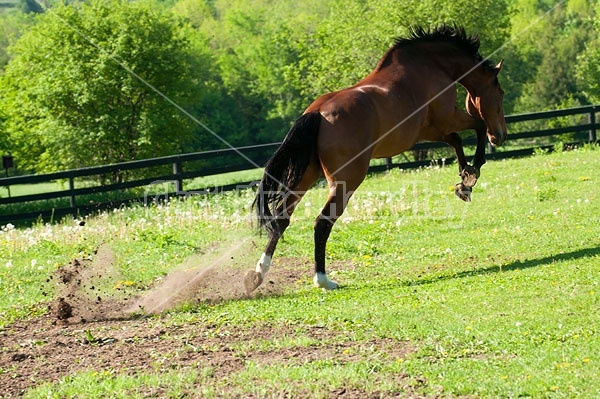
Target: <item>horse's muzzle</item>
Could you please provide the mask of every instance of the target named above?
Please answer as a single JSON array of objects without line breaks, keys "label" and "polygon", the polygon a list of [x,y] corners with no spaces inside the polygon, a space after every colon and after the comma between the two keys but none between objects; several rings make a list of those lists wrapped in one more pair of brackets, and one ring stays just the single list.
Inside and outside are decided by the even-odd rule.
[{"label": "horse's muzzle", "polygon": [[506,132],[497,133],[493,134],[489,132],[488,133],[488,138],[490,142],[493,146],[501,146],[504,142],[506,140],[507,134]]}]

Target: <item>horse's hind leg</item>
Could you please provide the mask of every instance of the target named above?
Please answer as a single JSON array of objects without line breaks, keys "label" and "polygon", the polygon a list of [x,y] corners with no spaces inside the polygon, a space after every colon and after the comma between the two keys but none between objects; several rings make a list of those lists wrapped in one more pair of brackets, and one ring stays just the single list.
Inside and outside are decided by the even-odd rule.
[{"label": "horse's hind leg", "polygon": [[326,244],[334,224],[336,220],[340,217],[345,205],[343,199],[344,195],[343,190],[339,190],[332,188],[328,201],[320,214],[315,221],[314,230],[314,242],[315,246],[314,250],[315,264],[314,284],[318,287],[329,290],[338,288],[338,284],[327,277],[325,267]]},{"label": "horse's hind leg", "polygon": [[257,288],[262,282],[267,272],[269,271],[274,252],[278,243],[284,232],[290,224],[290,218],[293,212],[305,193],[319,177],[322,173],[320,166],[316,160],[311,162],[305,172],[299,185],[289,192],[289,194],[281,207],[276,210],[275,218],[272,223],[277,223],[278,228],[273,230],[276,232],[270,237],[263,253],[257,263],[255,271],[251,271],[247,273],[244,281],[247,291],[250,292]]},{"label": "horse's hind leg", "polygon": [[315,269],[314,284],[318,287],[329,290],[338,288],[338,284],[327,277],[325,267],[326,244],[332,229],[337,219],[341,216],[347,205],[350,198],[365,177],[368,166],[368,160],[364,172],[359,172],[353,173],[351,178],[347,180],[332,181],[330,177],[328,180],[330,191],[329,198],[320,214],[315,221],[314,235],[315,247]]},{"label": "horse's hind leg", "polygon": [[290,223],[290,218],[295,208],[302,198],[303,194],[295,190],[295,192],[290,194],[282,206],[278,208],[275,214],[276,219],[272,222],[277,224],[278,227],[272,237],[270,237],[263,253],[257,263],[256,272],[261,274],[263,277],[269,270],[271,261],[277,245],[280,239]]}]

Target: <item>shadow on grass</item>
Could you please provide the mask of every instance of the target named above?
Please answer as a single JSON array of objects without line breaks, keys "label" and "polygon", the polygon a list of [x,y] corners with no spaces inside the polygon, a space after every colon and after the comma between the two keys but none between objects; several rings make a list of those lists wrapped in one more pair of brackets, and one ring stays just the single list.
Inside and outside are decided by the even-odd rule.
[{"label": "shadow on grass", "polygon": [[495,266],[465,271],[453,274],[434,277],[429,277],[421,279],[409,281],[404,281],[402,285],[407,286],[424,285],[449,280],[489,274],[494,273],[527,269],[551,264],[555,262],[575,260],[600,255],[600,246],[584,248],[570,252],[547,256],[542,258],[519,261],[515,261],[506,265],[500,266]]}]

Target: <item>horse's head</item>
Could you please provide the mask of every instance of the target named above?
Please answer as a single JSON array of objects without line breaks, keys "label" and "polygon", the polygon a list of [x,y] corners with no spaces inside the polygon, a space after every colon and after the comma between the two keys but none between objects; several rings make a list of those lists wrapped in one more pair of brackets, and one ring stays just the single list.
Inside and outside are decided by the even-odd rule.
[{"label": "horse's head", "polygon": [[484,67],[478,83],[473,91],[468,93],[466,101],[466,109],[469,114],[481,118],[487,127],[487,133],[489,141],[493,145],[501,145],[507,137],[507,130],[502,103],[504,93],[498,81],[497,76],[501,69],[502,65],[502,60],[494,68]]}]

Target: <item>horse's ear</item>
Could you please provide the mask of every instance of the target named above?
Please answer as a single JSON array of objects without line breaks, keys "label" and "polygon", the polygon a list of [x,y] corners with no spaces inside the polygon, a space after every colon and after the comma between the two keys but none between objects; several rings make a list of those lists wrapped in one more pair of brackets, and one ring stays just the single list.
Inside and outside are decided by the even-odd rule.
[{"label": "horse's ear", "polygon": [[502,67],[503,63],[503,59],[501,59],[499,63],[495,66],[496,72],[499,73]]}]

